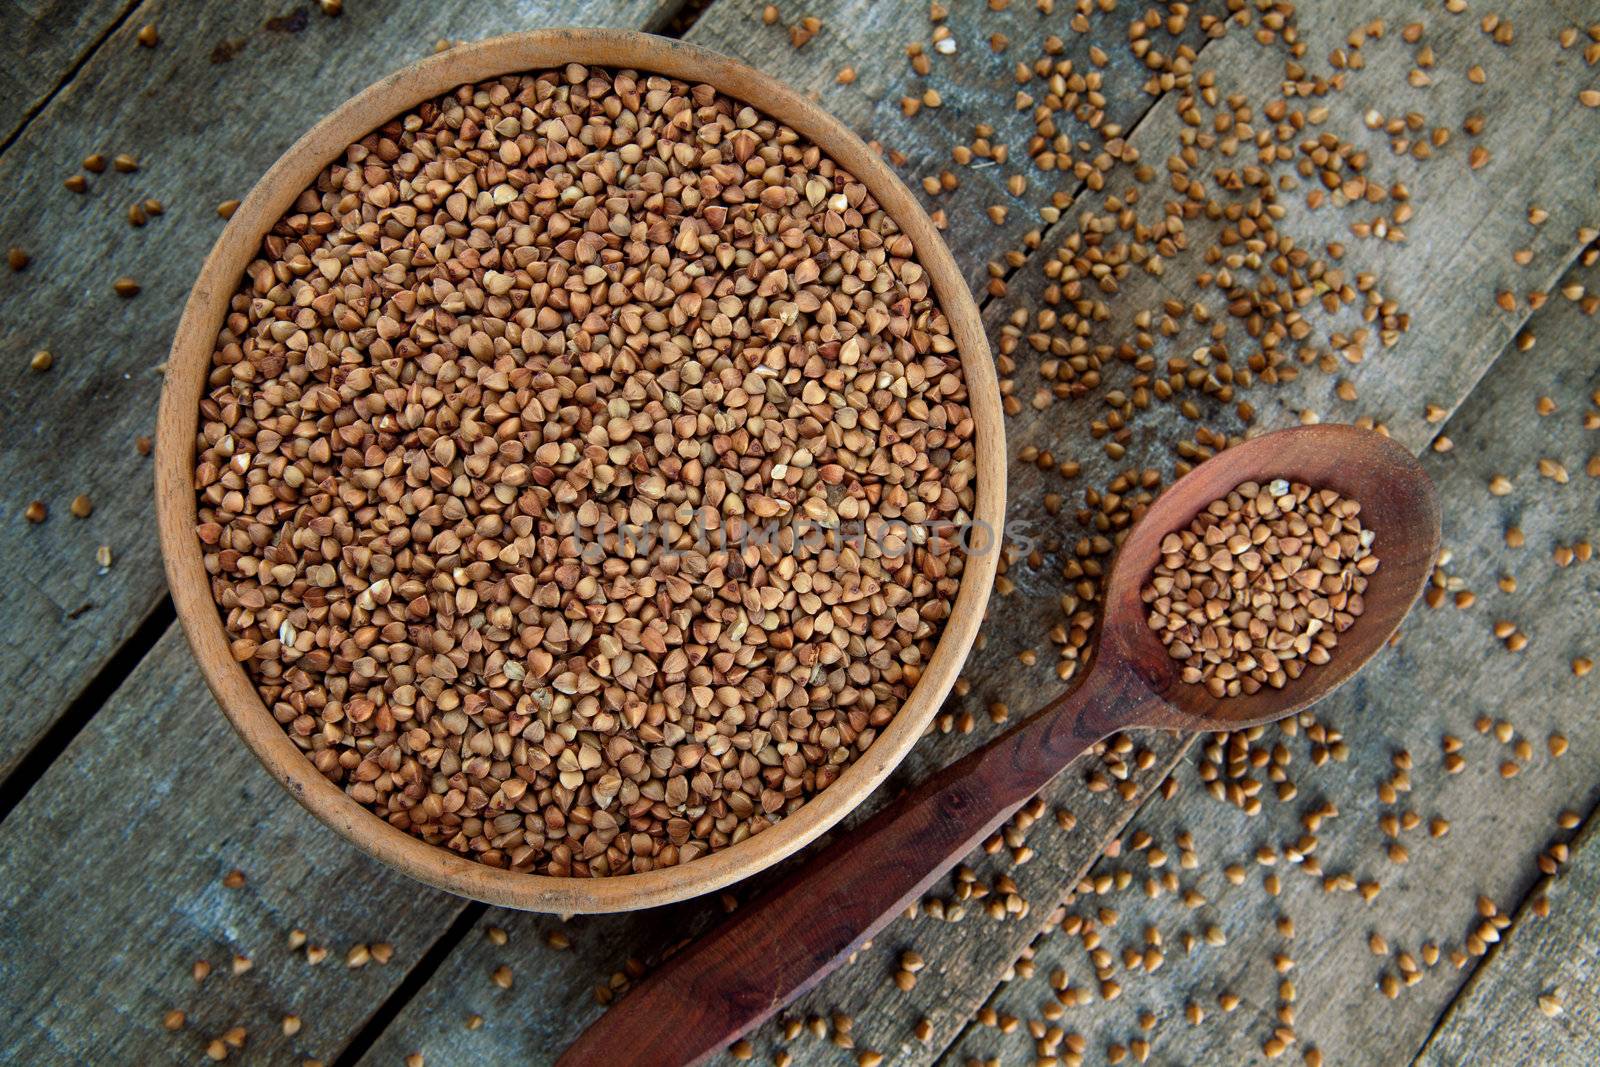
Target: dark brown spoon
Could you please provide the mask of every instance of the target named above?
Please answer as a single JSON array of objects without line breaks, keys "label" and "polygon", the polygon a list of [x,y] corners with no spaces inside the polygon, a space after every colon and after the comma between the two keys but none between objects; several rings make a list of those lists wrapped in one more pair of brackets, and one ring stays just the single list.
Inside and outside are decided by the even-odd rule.
[{"label": "dark brown spoon", "polygon": [[[1280,719],[1319,700],[1352,676],[1392,635],[1421,591],[1437,556],[1441,515],[1435,488],[1413,455],[1382,435],[1348,426],[1328,425],[1290,429],[1253,438],[1205,462],[1161,495],[1127,537],[1111,571],[1099,650],[1080,684],[1013,728],[894,800],[865,823],[816,853],[779,883],[662,964],[585,1032],[558,1061],[560,1067],[601,1067],[638,1062],[660,1067],[697,1063],[757,1025],[818,982],[923,893],[1089,746],[1117,731],[1135,728],[1234,730]],[[1366,592],[1364,612],[1335,648],[1332,660],[1275,690],[1226,699],[1213,698],[1204,687],[1179,682],[1176,665],[1147,625],[1139,594],[1165,534],[1186,525],[1203,507],[1244,481],[1279,477],[1337,491],[1360,502],[1362,524],[1373,529],[1380,565]]]}]

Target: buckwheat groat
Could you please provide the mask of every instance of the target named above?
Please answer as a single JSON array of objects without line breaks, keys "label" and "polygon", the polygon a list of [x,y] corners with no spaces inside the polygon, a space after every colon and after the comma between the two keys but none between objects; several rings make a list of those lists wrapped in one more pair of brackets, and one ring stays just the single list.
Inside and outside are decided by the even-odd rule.
[{"label": "buckwheat groat", "polygon": [[1267,483],[1246,482],[1210,505],[1185,529],[1168,534],[1161,544],[1161,558],[1140,594],[1149,608],[1148,620],[1174,658],[1183,662],[1182,680],[1203,685],[1217,698],[1257,692],[1263,685],[1280,688],[1311,665],[1327,663],[1338,636],[1362,614],[1367,578],[1378,569],[1371,531],[1361,527],[1359,504],[1336,493],[1278,479]]},{"label": "buckwheat groat", "polygon": [[955,530],[973,507],[973,426],[954,342],[910,243],[862,185],[789,129],[712,89],[641,74],[572,67],[462,87],[383,126],[327,168],[262,243],[218,336],[197,445],[198,536],[234,651],[279,722],[324,774],[393,825],[489,864],[554,875],[603,876],[681,863],[762,830],[835,780],[898,711],[932,651],[963,571]]}]

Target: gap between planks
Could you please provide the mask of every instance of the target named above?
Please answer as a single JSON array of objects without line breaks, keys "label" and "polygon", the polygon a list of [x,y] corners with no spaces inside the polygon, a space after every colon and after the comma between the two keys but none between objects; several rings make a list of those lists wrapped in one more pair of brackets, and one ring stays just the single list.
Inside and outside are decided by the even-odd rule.
[{"label": "gap between planks", "polygon": [[647,32],[674,39],[683,39],[694,27],[702,15],[713,6],[716,0],[681,0],[669,11],[664,11],[659,18],[646,27]]},{"label": "gap between planks", "polygon": [[1494,964],[1504,953],[1516,934],[1529,921],[1549,921],[1531,913],[1533,903],[1547,892],[1572,864],[1581,850],[1600,847],[1595,839],[1600,836],[1600,800],[1596,800],[1572,835],[1571,842],[1572,852],[1567,863],[1553,875],[1545,875],[1535,881],[1517,905],[1511,924],[1483,957],[1479,958],[1470,975],[1439,1013],[1410,1062],[1415,1067],[1428,1055],[1435,1040],[1446,1028],[1454,1023],[1457,1009],[1495,969]]},{"label": "gap between planks", "polygon": [[[1057,221],[1041,228],[1038,247],[1031,252],[1014,268],[1004,268],[998,278],[1003,282],[1008,281],[1032,265],[1036,256],[1043,255],[1048,259],[1052,236],[1067,229],[1072,218],[1071,213],[1088,189],[1087,179],[1079,181],[1073,189],[1067,206],[1060,209]],[[1131,144],[1135,135],[1163,100],[1175,92],[1177,87],[1160,91],[1149,96],[1147,105],[1133,120],[1121,135],[1124,144]],[[1207,36],[1200,43],[1191,62],[1191,78],[1196,72],[1199,59],[1214,42],[1225,38],[1218,36]],[[981,320],[992,303],[1005,297],[985,291],[976,294]]]},{"label": "gap between planks", "polygon": [[26,109],[18,126],[0,142],[0,156],[4,155],[51,103],[78,75],[81,70],[105,44],[116,31],[131,18],[135,11],[143,5],[144,0],[130,0],[123,8],[101,31],[75,59],[71,65],[50,89]]},{"label": "gap between planks", "polygon": [[129,678],[176,620],[175,610],[169,595],[163,593],[133,631],[59,717],[17,763],[13,772],[0,783],[0,824],[4,821],[70,744]]},{"label": "gap between planks", "polygon": [[[1512,926],[1488,952],[1473,963],[1469,976],[1441,1011],[1412,1059],[1413,1064],[1419,1062],[1439,1032],[1450,1020],[1456,1008],[1486,974],[1512,932],[1524,922],[1531,903],[1546,890],[1553,876],[1545,876],[1532,885],[1517,904]],[[1493,369],[1515,347],[1516,339],[1534,316],[1535,312],[1530,310],[1519,319],[1508,340],[1493,360],[1486,364],[1462,399],[1463,404]],[[1600,800],[1585,815],[1583,822],[1574,835],[1574,840],[1587,840],[1593,833],[1597,817],[1600,813]],[[1555,277],[1565,277],[1576,265],[1585,245],[1576,243]],[[1429,439],[1429,447],[1450,422],[1448,417],[1439,422],[1439,432]]]},{"label": "gap between planks", "polygon": [[[1180,748],[1166,763],[1155,787],[1141,794],[1137,803],[1128,803],[1122,817],[1114,826],[1102,835],[1095,848],[1071,869],[1062,880],[1063,890],[1051,904],[1051,910],[1060,905],[1075,892],[1078,884],[1102,857],[1109,843],[1119,837],[1128,826],[1157,794],[1160,786],[1172,775],[1204,733],[1191,732]],[[929,1064],[940,1064],[953,1048],[959,1046],[976,1024],[976,1011],[928,1057]],[[983,1001],[980,1007],[992,1007],[1005,984],[995,979],[993,987]]]},{"label": "gap between planks", "polygon": [[332,1061],[331,1067],[353,1067],[366,1055],[378,1038],[422,988],[432,979],[446,959],[465,938],[489,910],[489,905],[479,901],[468,901],[444,932],[431,943],[415,965],[407,971],[400,983],[378,1007],[363,1026]]}]

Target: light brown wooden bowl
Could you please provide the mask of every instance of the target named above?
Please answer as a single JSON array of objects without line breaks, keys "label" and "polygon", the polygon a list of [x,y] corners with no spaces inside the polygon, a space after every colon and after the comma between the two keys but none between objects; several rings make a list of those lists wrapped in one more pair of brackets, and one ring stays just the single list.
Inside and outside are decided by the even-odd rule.
[{"label": "light brown wooden bowl", "polygon": [[[731,59],[677,41],[640,33],[568,28],[515,34],[453,49],[404,68],[357,95],[311,129],[272,166],[241,204],[202,267],[183,314],[167,365],[155,455],[157,512],[165,567],[179,618],[212,693],[247,746],[303,806],[362,850],[411,877],[448,891],[511,908],[560,913],[624,911],[660,905],[712,891],[772,865],[815,839],[863,800],[911,748],[953,684],[979,628],[996,571],[999,534],[1003,531],[1005,455],[999,390],[978,308],[950,254],[924,211],[880,157],[830,115],[777,81]],[[507,74],[558,68],[569,62],[658,73],[693,83],[707,83],[799,131],[864,183],[912,241],[957,342],[975,421],[976,519],[995,535],[968,554],[959,594],[934,654],[904,706],[871,746],[837,781],[772,828],[737,844],[676,867],[604,878],[561,878],[497,870],[405,833],[362,807],[319,773],[273,718],[239,663],[233,660],[218,607],[213,603],[198,541],[193,476],[199,405],[215,342],[229,302],[262,238],[327,164],[341,157],[347,146],[410,108],[459,86]]]}]

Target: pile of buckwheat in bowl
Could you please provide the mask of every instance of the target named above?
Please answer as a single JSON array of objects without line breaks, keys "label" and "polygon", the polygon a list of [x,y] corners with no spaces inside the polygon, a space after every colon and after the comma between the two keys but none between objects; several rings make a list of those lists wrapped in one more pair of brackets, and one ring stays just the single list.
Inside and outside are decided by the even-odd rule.
[{"label": "pile of buckwheat in bowl", "polygon": [[218,334],[201,409],[195,487],[204,564],[235,655],[278,722],[323,775],[391,825],[496,867],[561,876],[609,876],[679,864],[762,831],[824,789],[870,745],[914,687],[959,588],[964,559],[954,531],[970,518],[975,488],[973,422],[951,330],[908,240],[863,185],[795,132],[706,85],[573,65],[461,87],[378,128],[328,166],[263,240]]},{"label": "pile of buckwheat in bowl", "polygon": [[1185,683],[1205,686],[1214,698],[1256,694],[1265,686],[1280,689],[1307,669],[1329,663],[1339,635],[1349,629],[1363,612],[1368,578],[1379,570],[1373,532],[1360,523],[1360,503],[1335,491],[1278,478],[1266,482],[1246,481],[1210,504],[1183,529],[1166,534],[1160,545],[1160,558],[1140,592],[1148,623],[1173,659],[1183,662],[1179,677]]}]

